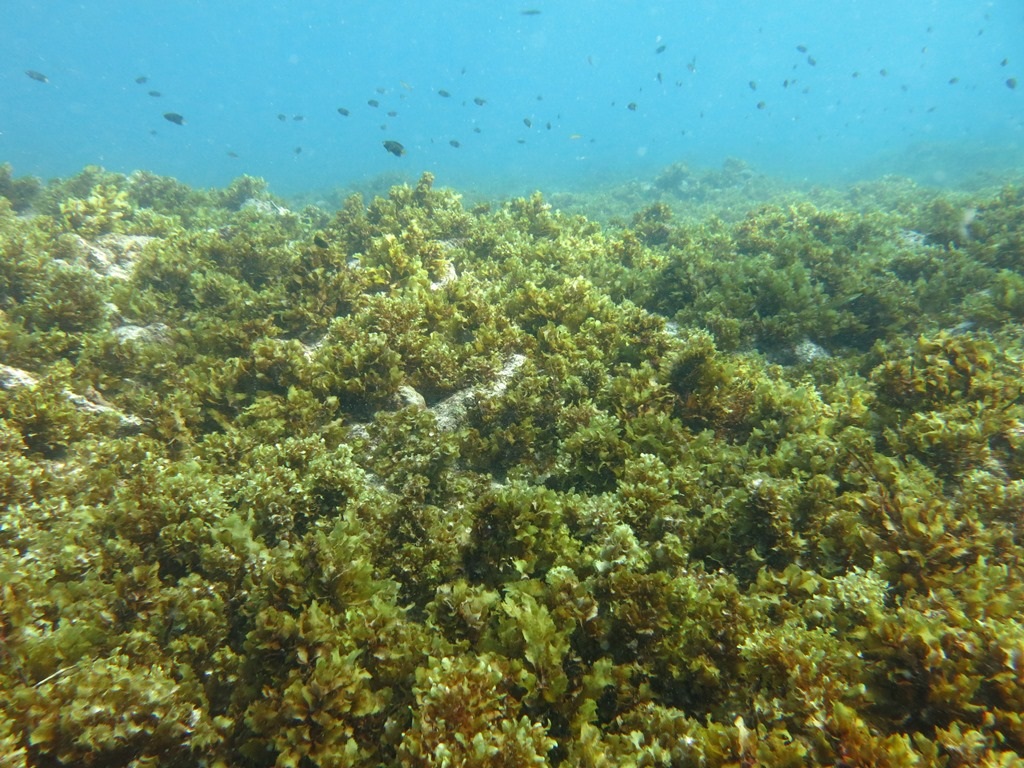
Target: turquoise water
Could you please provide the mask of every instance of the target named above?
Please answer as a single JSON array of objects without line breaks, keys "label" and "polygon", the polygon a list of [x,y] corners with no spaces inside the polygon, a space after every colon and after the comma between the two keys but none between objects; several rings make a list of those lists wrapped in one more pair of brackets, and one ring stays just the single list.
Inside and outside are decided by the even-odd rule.
[{"label": "turquoise water", "polygon": [[[62,176],[94,163],[122,173],[141,168],[200,185],[221,185],[243,173],[265,177],[277,193],[293,193],[351,184],[386,173],[411,177],[430,169],[443,184],[558,186],[645,174],[674,161],[711,166],[735,156],[766,172],[821,181],[899,170],[939,183],[980,168],[1018,165],[1024,142],[1024,10],[1019,2],[908,1],[814,2],[640,2],[525,0],[521,2],[312,2],[298,3],[201,2],[139,3],[10,2],[1,12],[3,52],[0,56],[0,161],[11,162],[17,175]],[[400,158],[383,149],[385,139],[405,146]],[[185,125],[170,123],[164,113],[180,113]],[[42,74],[48,83],[26,76],[27,69]]]}]

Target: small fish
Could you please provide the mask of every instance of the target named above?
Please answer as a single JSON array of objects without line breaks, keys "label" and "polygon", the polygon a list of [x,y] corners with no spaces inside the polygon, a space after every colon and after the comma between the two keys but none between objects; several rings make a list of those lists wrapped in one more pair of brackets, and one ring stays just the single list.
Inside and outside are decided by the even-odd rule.
[{"label": "small fish", "polygon": [[519,139],[517,139],[517,143],[523,145],[527,144],[526,143],[526,140],[521,138]]},{"label": "small fish", "polygon": [[318,233],[313,236],[313,241],[316,246],[320,248],[329,248],[329,242],[320,234]]},{"label": "small fish", "polygon": [[478,97],[474,97],[473,102],[478,106],[483,106],[486,104],[486,100],[484,98]]},{"label": "small fish", "polygon": [[1016,78],[1012,77],[1005,81],[1006,86],[1012,90],[1016,89],[1018,82]]},{"label": "small fish", "polygon": [[663,44],[662,44],[655,49],[655,54],[660,54],[664,52],[667,48],[667,45]]},{"label": "small fish", "polygon": [[134,79],[137,84],[144,84],[148,82],[149,80],[148,76],[140,76]]},{"label": "small fish", "polygon": [[396,141],[390,140],[384,140],[382,143],[386,151],[398,157],[400,157],[406,154],[406,150],[402,144]]},{"label": "small fish", "polygon": [[302,148],[303,147],[299,146],[294,148],[293,152],[296,156],[302,153]]},{"label": "small fish", "polygon": [[304,120],[304,116],[302,115],[294,115],[292,119],[297,122],[302,121]]},{"label": "small fish", "polygon": [[957,84],[959,81],[959,77],[955,77],[950,78],[948,82],[948,84],[953,85]]},{"label": "small fish", "polygon": [[858,71],[854,71],[851,75],[852,78],[859,78],[860,76],[860,72]]},{"label": "small fish", "polygon": [[1008,65],[1008,58],[1005,58],[1001,60],[1000,65],[1002,67],[1004,67]]},{"label": "small fish", "polygon": [[552,128],[552,124],[549,122],[547,122],[546,125],[546,130],[551,130]]},{"label": "small fish", "polygon": [[627,104],[627,109],[631,111],[636,111],[638,105],[634,102],[629,102],[631,103]]},{"label": "small fish", "polygon": [[816,66],[817,62],[815,58],[814,57],[809,55],[807,58],[807,63],[811,66]]},{"label": "small fish", "polygon": [[443,98],[449,98],[451,97],[451,93],[449,91],[442,89],[441,89],[437,91],[438,95]]},{"label": "small fish", "polygon": [[697,72],[696,61],[696,57],[695,55],[687,65],[687,70],[692,74]]},{"label": "small fish", "polygon": [[382,95],[386,94],[387,90],[386,88],[382,87],[379,87],[375,88],[376,93]]},{"label": "small fish", "polygon": [[228,157],[237,159],[239,156],[236,152],[232,151],[229,151],[226,153]]},{"label": "small fish", "polygon": [[[757,91],[757,82],[753,80],[751,80],[748,84],[751,90]],[[789,84],[787,80],[784,84],[784,87]]]},{"label": "small fish", "polygon": [[49,81],[47,76],[37,71],[33,70],[26,70],[25,74],[30,78],[41,83],[48,83]]},{"label": "small fish", "polygon": [[453,139],[449,141],[450,146],[454,148],[459,148],[461,145],[459,141],[454,139]]},{"label": "small fish", "polygon": [[369,99],[367,102],[368,105],[374,108],[380,107],[379,106],[379,101],[375,99]]},{"label": "small fish", "polygon": [[340,115],[345,117],[349,116],[350,112],[347,108],[341,107],[337,107],[337,111]]},{"label": "small fish", "polygon": [[154,90],[151,90],[147,92],[150,97],[155,97],[157,98],[162,97],[162,93],[158,91]]},{"label": "small fish", "polygon": [[185,124],[185,119],[181,114],[173,112],[167,112],[169,113],[164,113],[163,117],[170,122],[180,126]]},{"label": "small fish", "polygon": [[277,114],[277,119],[282,122],[287,120],[287,116],[283,114]]},{"label": "small fish", "polygon": [[398,115],[397,111],[393,110],[387,112],[387,116],[392,118],[397,116]]},{"label": "small fish", "polygon": [[523,118],[523,123],[527,128],[531,128],[532,126],[532,120],[529,118]]},{"label": "small fish", "polygon": [[879,71],[880,76],[885,77],[889,76],[888,75],[888,70],[884,68]]},{"label": "small fish", "polygon": [[796,50],[801,53],[807,53],[808,49],[809,48],[805,45],[801,44],[796,46]]},{"label": "small fish", "polygon": [[583,138],[581,134],[575,133],[574,134],[570,134],[568,138],[571,140],[578,140],[582,138]]},{"label": "small fish", "polygon": [[520,14],[524,16],[537,16],[541,14],[541,11],[537,9],[526,9],[520,11]]},{"label": "small fish", "polygon": [[763,110],[765,109],[767,105],[765,101],[759,101],[756,106],[758,110]]},{"label": "small fish", "polygon": [[478,134],[482,132],[480,127],[479,126],[475,126],[473,129],[473,132]]}]

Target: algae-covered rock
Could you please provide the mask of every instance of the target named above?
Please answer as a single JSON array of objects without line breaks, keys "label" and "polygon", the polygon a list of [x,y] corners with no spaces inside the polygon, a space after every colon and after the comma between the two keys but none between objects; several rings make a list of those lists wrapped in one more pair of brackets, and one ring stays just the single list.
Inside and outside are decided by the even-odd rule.
[{"label": "algae-covered rock", "polygon": [[929,192],[895,179],[807,196],[783,195],[743,166],[707,173],[679,165],[596,206],[620,210],[620,224],[603,225],[555,206],[541,194],[470,208],[428,176],[367,202],[349,197],[338,212],[289,205],[249,176],[222,190],[200,190],[145,172],[125,176],[94,167],[43,187],[0,174],[0,765],[489,766],[1017,765],[1024,751],[1022,590],[1024,478],[1022,197],[1015,187],[970,194]]}]

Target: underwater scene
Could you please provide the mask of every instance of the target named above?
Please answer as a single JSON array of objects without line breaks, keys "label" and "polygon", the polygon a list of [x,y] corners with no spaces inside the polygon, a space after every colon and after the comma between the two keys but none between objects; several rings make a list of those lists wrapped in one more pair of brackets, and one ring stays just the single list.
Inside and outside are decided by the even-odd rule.
[{"label": "underwater scene", "polygon": [[633,2],[612,0],[80,3],[13,0],[0,14],[0,767],[377,768],[812,768],[1024,768],[1024,86],[1024,5],[1008,0]]}]

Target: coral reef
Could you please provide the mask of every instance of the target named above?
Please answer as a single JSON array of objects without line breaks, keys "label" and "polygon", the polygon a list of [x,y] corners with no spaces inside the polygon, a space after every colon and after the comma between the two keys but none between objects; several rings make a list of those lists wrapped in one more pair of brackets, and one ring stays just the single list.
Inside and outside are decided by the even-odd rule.
[{"label": "coral reef", "polygon": [[[945,197],[893,179],[812,200],[748,200],[744,212],[693,219],[661,198],[611,226],[557,210],[540,195],[470,208],[428,176],[367,202],[351,197],[337,212],[290,208],[253,177],[207,192],[147,173],[124,176],[93,167],[49,185],[17,179],[0,168],[0,741],[0,766],[639,766],[1024,766],[1024,340],[1024,198],[1016,187]],[[651,185],[662,194],[740,197],[757,178],[735,163],[713,177],[674,165]]]}]

